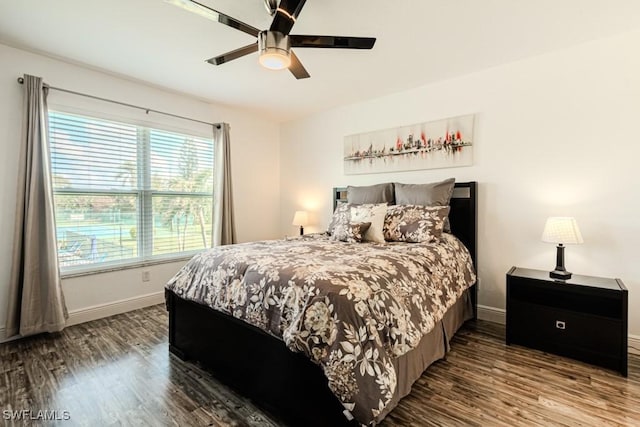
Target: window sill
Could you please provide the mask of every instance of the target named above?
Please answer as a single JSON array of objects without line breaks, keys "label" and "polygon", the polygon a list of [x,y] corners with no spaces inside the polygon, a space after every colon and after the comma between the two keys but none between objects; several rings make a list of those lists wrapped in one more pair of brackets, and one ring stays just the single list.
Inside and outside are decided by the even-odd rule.
[{"label": "window sill", "polygon": [[65,279],[86,276],[97,275],[117,271],[127,270],[146,267],[150,266],[180,262],[185,262],[191,259],[195,254],[191,254],[183,257],[159,259],[137,262],[129,264],[109,265],[93,268],[90,270],[74,270],[61,272],[61,279]]}]

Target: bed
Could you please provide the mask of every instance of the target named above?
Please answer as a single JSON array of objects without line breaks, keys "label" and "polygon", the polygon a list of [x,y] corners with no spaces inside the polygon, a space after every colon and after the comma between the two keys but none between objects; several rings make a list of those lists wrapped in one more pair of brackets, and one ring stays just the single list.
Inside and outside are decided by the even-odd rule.
[{"label": "bed", "polygon": [[[212,254],[197,255],[167,285],[166,298],[169,315],[169,351],[180,358],[201,363],[220,380],[292,425],[342,425],[375,424],[384,418],[410,390],[413,383],[431,363],[445,356],[450,338],[465,321],[476,316],[477,292],[474,272],[451,273],[445,266],[453,262],[450,256],[435,260],[429,274],[459,285],[443,292],[431,287],[409,289],[405,277],[419,275],[423,264],[412,264],[414,258],[437,257],[443,246],[456,247],[462,243],[467,249],[472,265],[476,266],[476,182],[455,183],[449,214],[451,235],[443,234],[441,246],[406,243],[367,246],[329,241],[326,235],[316,234],[286,241],[259,242],[216,248]],[[385,317],[374,307],[390,304],[389,312],[394,313],[396,297],[420,311],[403,320],[403,315]],[[249,287],[243,287],[230,271],[236,269],[241,266],[243,277],[253,275]],[[334,206],[345,199],[346,189],[335,188]],[[394,283],[389,289],[377,290],[375,282]],[[325,293],[315,281],[337,286]],[[276,279],[284,285],[279,287],[261,286]],[[376,300],[368,293],[371,289],[383,295]],[[361,280],[366,280],[366,286],[354,286]],[[294,285],[296,277],[304,278],[300,284]],[[427,301],[427,293],[439,295]],[[365,258],[368,263],[360,265],[357,260]]]}]

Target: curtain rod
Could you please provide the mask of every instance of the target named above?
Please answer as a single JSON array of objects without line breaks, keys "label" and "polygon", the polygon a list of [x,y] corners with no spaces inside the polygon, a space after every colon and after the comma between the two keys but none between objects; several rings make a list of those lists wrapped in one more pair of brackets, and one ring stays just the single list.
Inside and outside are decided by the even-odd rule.
[{"label": "curtain rod", "polygon": [[[98,100],[128,107],[145,111],[148,115],[150,111],[151,112],[185,120],[196,122],[216,127],[216,128],[220,129],[222,123],[215,123],[207,122],[183,116],[156,110],[135,105],[113,100],[83,93],[61,88],[46,85],[44,85],[50,89]],[[19,84],[24,84],[24,78],[20,76],[17,80]]]}]

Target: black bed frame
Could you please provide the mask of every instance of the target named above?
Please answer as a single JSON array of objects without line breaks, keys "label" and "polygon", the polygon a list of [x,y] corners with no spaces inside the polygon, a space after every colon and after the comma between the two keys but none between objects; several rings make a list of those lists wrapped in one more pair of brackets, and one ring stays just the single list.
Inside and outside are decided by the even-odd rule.
[{"label": "black bed frame", "polygon": [[[348,422],[342,413],[343,407],[329,389],[326,378],[321,369],[302,354],[289,351],[281,340],[239,320],[210,308],[181,298],[166,290],[167,309],[169,313],[169,351],[181,359],[199,362],[219,380],[255,402],[258,406],[279,417],[289,425],[312,426],[339,426],[356,425],[355,422]],[[475,267],[477,265],[477,213],[476,182],[456,183],[451,205],[450,219],[452,231],[470,250]],[[470,290],[475,319],[477,313],[477,283]],[[346,198],[346,189],[336,188],[334,192],[334,203]]]}]

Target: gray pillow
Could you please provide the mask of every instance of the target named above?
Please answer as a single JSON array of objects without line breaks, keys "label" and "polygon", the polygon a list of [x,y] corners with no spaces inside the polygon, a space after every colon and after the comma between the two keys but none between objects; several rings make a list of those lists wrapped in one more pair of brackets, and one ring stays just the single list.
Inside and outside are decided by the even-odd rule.
[{"label": "gray pillow", "polygon": [[455,183],[455,178],[450,178],[440,182],[424,184],[406,184],[394,183],[395,193],[395,200],[397,205],[411,205],[434,206],[449,206]]},{"label": "gray pillow", "polygon": [[[394,183],[395,201],[397,205],[411,205],[434,206],[449,206],[455,184],[455,178],[450,178],[443,181],[425,184],[408,184]],[[450,233],[451,231],[449,219],[445,218],[444,231]]]},{"label": "gray pillow", "polygon": [[381,203],[394,204],[394,183],[385,183],[369,186],[347,186],[347,202],[353,204],[379,204]]}]

